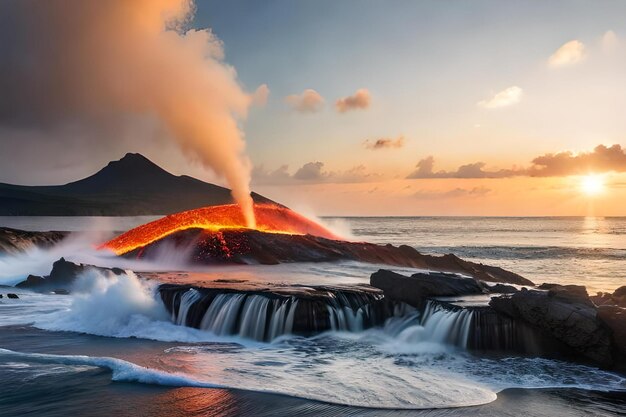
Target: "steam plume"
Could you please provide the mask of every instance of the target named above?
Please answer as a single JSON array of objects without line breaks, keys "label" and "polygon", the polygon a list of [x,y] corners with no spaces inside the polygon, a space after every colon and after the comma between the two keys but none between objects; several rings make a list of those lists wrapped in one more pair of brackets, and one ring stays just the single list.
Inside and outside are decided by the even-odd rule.
[{"label": "steam plume", "polygon": [[238,82],[235,70],[224,62],[222,42],[209,30],[186,29],[186,25],[193,17],[194,5],[192,0],[113,0],[101,1],[79,0],[5,0],[0,5],[0,49],[5,55],[0,62],[0,91],[4,92],[0,105],[0,125],[11,127],[27,126],[48,129],[60,124],[78,120],[96,125],[110,123],[121,115],[155,115],[189,158],[199,161],[226,179],[232,190],[233,197],[241,206],[250,228],[255,225],[249,186],[251,165],[244,153],[245,143],[238,122],[245,117],[254,97],[245,92]]}]

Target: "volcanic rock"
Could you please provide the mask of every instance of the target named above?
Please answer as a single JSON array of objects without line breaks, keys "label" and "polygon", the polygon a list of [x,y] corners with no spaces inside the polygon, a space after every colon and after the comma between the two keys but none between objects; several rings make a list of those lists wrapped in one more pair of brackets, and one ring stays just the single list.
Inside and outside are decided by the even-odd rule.
[{"label": "volcanic rock", "polygon": [[77,264],[67,261],[63,257],[58,260],[54,262],[52,269],[49,275],[44,277],[39,276],[29,275],[26,280],[17,284],[16,287],[21,288],[27,288],[36,291],[44,292],[67,293],[70,291],[72,285],[81,274],[89,270],[97,270],[105,275],[110,274],[121,275],[124,271],[119,268],[105,268],[82,264]]},{"label": "volcanic rock", "polygon": [[598,306],[605,305],[610,305],[615,306],[626,307],[626,286],[622,286],[617,289],[612,293],[601,292],[596,295],[591,297],[592,301]]},{"label": "volcanic rock", "polygon": [[158,258],[163,248],[177,248],[188,253],[190,262],[201,264],[233,263],[238,264],[275,264],[293,262],[326,262],[346,260],[433,270],[464,274],[483,281],[512,283],[523,285],[534,285],[531,281],[504,269],[463,260],[453,255],[435,256],[421,254],[410,246],[377,245],[372,243],[340,241],[309,235],[266,233],[254,230],[240,229],[232,229],[216,232],[200,229],[188,229],[173,233],[161,239],[128,253],[124,256],[139,258]]},{"label": "volcanic rock", "polygon": [[496,311],[513,318],[520,319],[536,327],[545,331],[587,359],[604,366],[611,366],[615,362],[612,353],[611,332],[597,316],[597,310],[586,294],[577,286],[566,286],[554,285],[548,292],[532,290],[521,291],[510,296],[503,296],[491,299],[489,305]]},{"label": "volcanic rock", "polygon": [[611,331],[615,345],[618,351],[626,358],[626,308],[622,308],[617,306],[600,306],[597,311],[599,319],[608,326]]},{"label": "volcanic rock", "polygon": [[442,296],[456,296],[476,294],[483,294],[483,289],[475,279],[460,276],[456,274],[439,272],[421,273],[417,273],[410,276],[403,275],[387,270],[381,269],[371,275],[370,280],[371,285],[384,291],[386,297],[395,300],[402,301],[414,306],[418,307],[422,306],[426,298]]}]

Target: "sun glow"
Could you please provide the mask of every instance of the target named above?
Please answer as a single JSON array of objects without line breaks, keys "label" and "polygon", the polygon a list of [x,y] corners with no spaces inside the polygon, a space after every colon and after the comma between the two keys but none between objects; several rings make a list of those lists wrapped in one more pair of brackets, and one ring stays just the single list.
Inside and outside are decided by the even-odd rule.
[{"label": "sun glow", "polygon": [[600,194],[604,191],[605,187],[604,179],[602,176],[590,174],[581,178],[580,186],[581,190],[585,195],[590,196],[594,196]]}]

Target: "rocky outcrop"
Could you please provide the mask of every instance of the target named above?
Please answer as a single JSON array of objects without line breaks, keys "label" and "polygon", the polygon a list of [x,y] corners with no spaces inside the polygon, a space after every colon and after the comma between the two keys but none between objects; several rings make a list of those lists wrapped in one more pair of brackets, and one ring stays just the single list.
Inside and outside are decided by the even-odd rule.
[{"label": "rocky outcrop", "polygon": [[19,296],[16,294],[12,293],[8,293],[7,296],[7,298],[12,299],[19,299]]},{"label": "rocky outcrop", "polygon": [[578,286],[572,286],[552,285],[548,291],[525,290],[512,295],[492,298],[489,305],[497,312],[512,318],[521,320],[535,327],[544,331],[570,348],[583,358],[601,365],[609,367],[615,363],[610,329],[598,318],[597,310],[589,298],[584,287]]},{"label": "rocky outcrop", "polygon": [[598,309],[598,317],[611,331],[615,347],[619,354],[626,358],[626,308],[615,306],[600,306]]},{"label": "rocky outcrop", "polygon": [[67,234],[67,232],[50,231],[48,232],[34,232],[2,227],[0,227],[0,254],[5,253],[16,253],[25,251],[33,247],[40,247],[44,248],[49,247],[62,240]]},{"label": "rocky outcrop", "polygon": [[52,269],[49,275],[44,277],[32,275],[29,275],[26,280],[16,285],[16,287],[29,289],[40,292],[54,292],[58,294],[66,294],[70,291],[73,284],[78,277],[83,273],[89,270],[97,270],[105,274],[110,274],[121,275],[124,271],[119,268],[105,268],[82,264],[77,264],[67,261],[63,257],[54,262]]},{"label": "rocky outcrop", "polygon": [[592,301],[599,306],[605,305],[612,306],[617,306],[626,308],[626,286],[622,286],[615,290],[613,293],[601,292],[596,295],[591,297]]},{"label": "rocky outcrop", "polygon": [[186,251],[191,262],[203,264],[229,263],[242,264],[274,264],[294,262],[325,262],[347,260],[465,274],[478,280],[526,285],[534,285],[531,281],[504,269],[463,260],[453,255],[435,256],[422,254],[410,246],[379,245],[363,242],[351,242],[327,239],[310,235],[298,235],[267,233],[251,230],[225,230],[215,232],[199,229],[189,229],[173,233],[162,239],[128,253],[126,257],[147,258],[157,258],[163,246],[170,247],[174,246]]},{"label": "rocky outcrop", "polygon": [[385,296],[391,299],[402,301],[414,306],[419,307],[423,306],[426,299],[432,297],[456,296],[475,294],[482,294],[484,290],[475,279],[460,276],[456,274],[439,272],[421,273],[417,273],[410,276],[403,275],[387,270],[381,269],[370,276],[370,285],[383,290]]}]

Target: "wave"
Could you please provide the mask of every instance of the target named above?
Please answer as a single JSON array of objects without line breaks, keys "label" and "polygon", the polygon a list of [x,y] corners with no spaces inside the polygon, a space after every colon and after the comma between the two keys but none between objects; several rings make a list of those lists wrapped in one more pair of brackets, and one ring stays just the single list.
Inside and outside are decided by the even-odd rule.
[{"label": "wave", "polygon": [[356,396],[344,399],[328,390],[306,389],[311,387],[305,387],[295,388],[291,385],[286,385],[279,389],[267,389],[236,384],[220,384],[179,373],[172,373],[141,366],[131,362],[111,357],[95,357],[79,355],[65,355],[30,353],[24,353],[0,348],[0,358],[11,360],[20,360],[30,362],[59,364],[70,366],[91,366],[109,369],[112,373],[112,381],[131,382],[172,387],[183,387],[237,389],[260,393],[284,395],[332,404],[381,409],[409,409],[442,408],[471,406],[484,404],[494,401],[497,397],[496,393],[490,390],[478,387],[469,383],[463,384],[458,381],[448,384],[454,386],[455,394],[454,398],[439,394],[437,399],[426,401],[418,395],[413,400],[411,395],[403,395],[399,392],[386,402],[379,397],[372,391],[370,396],[364,396],[362,391],[356,390]]},{"label": "wave", "polygon": [[614,248],[600,248],[553,246],[431,246],[427,247],[416,247],[417,250],[425,253],[442,254],[453,253],[459,257],[477,259],[506,260],[543,259],[577,259],[600,260],[624,260],[626,257],[626,249]]}]

